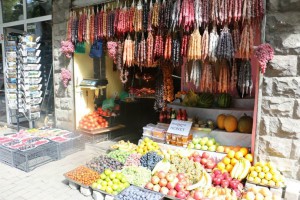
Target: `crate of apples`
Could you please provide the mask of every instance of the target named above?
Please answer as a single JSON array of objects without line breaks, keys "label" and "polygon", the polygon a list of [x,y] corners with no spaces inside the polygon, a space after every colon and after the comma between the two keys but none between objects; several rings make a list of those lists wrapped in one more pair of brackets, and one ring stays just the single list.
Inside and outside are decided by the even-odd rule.
[{"label": "crate of apples", "polygon": [[97,109],[97,113],[102,116],[107,117],[111,117],[112,116],[112,112],[109,110],[104,110],[100,107],[98,108]]},{"label": "crate of apples", "polygon": [[217,164],[216,163],[213,158],[211,158],[210,154],[206,152],[202,153],[202,155],[200,155],[200,153],[195,151],[189,158],[189,159],[199,163],[206,169],[212,170],[212,169],[216,167]]},{"label": "crate of apples", "polygon": [[81,129],[90,130],[92,131],[95,130],[108,127],[109,124],[108,124],[107,120],[100,116],[99,115],[97,112],[93,112],[93,113],[88,114],[83,117],[79,122],[79,126]]},{"label": "crate of apples", "polygon": [[163,171],[159,171],[152,176],[151,181],[146,184],[145,188],[148,189],[158,192],[162,193],[162,194],[181,199],[185,199],[189,196],[190,192],[185,188],[189,185],[188,180],[185,175],[186,174],[180,173],[170,172],[166,173]]}]

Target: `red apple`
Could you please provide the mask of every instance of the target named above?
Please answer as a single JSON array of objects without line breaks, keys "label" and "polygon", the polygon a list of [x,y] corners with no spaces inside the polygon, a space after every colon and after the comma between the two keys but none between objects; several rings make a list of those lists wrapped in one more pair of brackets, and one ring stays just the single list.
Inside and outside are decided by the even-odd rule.
[{"label": "red apple", "polygon": [[164,171],[159,171],[158,173],[158,177],[161,179],[165,178],[166,174]]},{"label": "red apple", "polygon": [[175,187],[176,183],[172,182],[168,182],[167,184],[167,188],[171,190],[172,189]]},{"label": "red apple", "polygon": [[184,179],[185,178],[185,174],[183,173],[179,173],[177,176],[177,177],[179,180],[179,181]]},{"label": "red apple", "polygon": [[194,195],[194,199],[197,200],[201,200],[204,196],[202,191],[196,190],[198,191],[195,191]]},{"label": "red apple", "polygon": [[177,193],[178,192],[174,189],[170,189],[168,193],[169,196],[174,196],[175,197]]},{"label": "red apple", "polygon": [[228,179],[226,178],[230,177],[230,174],[227,172],[225,172],[221,175],[223,175],[223,179]]},{"label": "red apple", "polygon": [[206,152],[205,152],[202,154],[202,158],[209,158],[210,156],[210,154]]},{"label": "red apple", "polygon": [[172,182],[176,183],[174,184],[176,185],[179,181],[179,180],[176,176]]},{"label": "red apple", "polygon": [[201,158],[199,157],[194,157],[193,161],[196,162],[200,163],[201,162]]},{"label": "red apple", "polygon": [[165,187],[161,187],[160,192],[165,195],[167,195],[169,191],[169,189]]},{"label": "red apple", "polygon": [[235,192],[237,197],[240,197],[242,193],[241,192],[239,189],[234,189]]},{"label": "red apple", "polygon": [[152,184],[154,184],[154,185],[159,183],[160,180],[158,176],[153,176],[151,179]]},{"label": "red apple", "polygon": [[220,185],[222,180],[221,178],[215,177],[213,180],[214,185]]},{"label": "red apple", "polygon": [[200,156],[199,152],[195,151],[194,152],[192,155],[193,157]]},{"label": "red apple", "polygon": [[184,185],[183,184],[179,182],[179,184],[178,182],[175,186],[175,190],[179,192],[179,191],[183,191],[184,189]]},{"label": "red apple", "polygon": [[216,164],[212,161],[209,160],[206,164],[206,168],[209,169],[213,169],[214,168]]},{"label": "red apple", "polygon": [[202,158],[200,163],[203,165],[207,165],[206,164],[208,160],[205,158]]},{"label": "red apple", "polygon": [[178,181],[185,187],[186,187],[188,183],[186,179],[182,179],[184,180]]},{"label": "red apple", "polygon": [[163,187],[167,185],[168,181],[167,180],[163,178],[164,179],[160,179],[159,184],[162,188]]},{"label": "red apple", "polygon": [[189,196],[190,194],[191,193],[187,190],[182,191],[184,192],[186,196]]},{"label": "red apple", "polygon": [[171,173],[168,173],[166,176],[167,181],[172,182],[175,178],[176,177],[175,174]]},{"label": "red apple", "polygon": [[145,187],[150,190],[152,190],[154,185],[150,182],[148,183],[147,183]]},{"label": "red apple", "polygon": [[229,181],[227,180],[222,180],[221,183],[221,187],[226,188],[229,186]]},{"label": "red apple", "polygon": [[235,180],[231,180],[229,183],[230,188],[235,189],[237,189],[239,182]]},{"label": "red apple", "polygon": [[154,185],[152,190],[158,192],[159,192],[161,187],[158,185]]},{"label": "red apple", "polygon": [[183,191],[179,191],[176,195],[175,197],[176,197],[180,199],[185,199],[186,197],[185,193]]},{"label": "red apple", "polygon": [[216,175],[222,174],[222,172],[221,171],[217,169],[218,170],[214,170],[213,173]]}]

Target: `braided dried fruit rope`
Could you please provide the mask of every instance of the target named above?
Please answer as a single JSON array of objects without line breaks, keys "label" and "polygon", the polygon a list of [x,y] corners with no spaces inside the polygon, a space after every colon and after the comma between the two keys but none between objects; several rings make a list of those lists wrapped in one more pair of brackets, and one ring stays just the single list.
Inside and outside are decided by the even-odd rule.
[{"label": "braided dried fruit rope", "polygon": [[217,61],[217,55],[216,55],[219,38],[219,35],[218,35],[216,26],[214,25],[212,30],[209,36],[209,48],[208,52],[209,60],[215,62]]},{"label": "braided dried fruit rope", "polygon": [[208,56],[209,50],[209,36],[208,29],[207,26],[203,34],[202,39],[202,46],[201,44],[202,50],[201,49],[202,54],[202,58],[203,62]]},{"label": "braided dried fruit rope", "polygon": [[239,54],[241,58],[247,59],[247,60],[251,58],[253,52],[253,48],[254,36],[253,29],[251,25],[252,24],[246,24],[243,29],[241,36],[241,40],[239,50]]},{"label": "braided dried fruit rope", "polygon": [[187,59],[190,60],[200,60],[202,56],[201,47],[202,39],[199,30],[196,28],[192,34],[191,34],[188,47]]}]

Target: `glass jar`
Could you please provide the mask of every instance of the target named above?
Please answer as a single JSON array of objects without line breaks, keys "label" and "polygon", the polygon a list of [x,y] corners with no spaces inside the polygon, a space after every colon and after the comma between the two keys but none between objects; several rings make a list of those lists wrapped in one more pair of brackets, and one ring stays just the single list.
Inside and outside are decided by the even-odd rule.
[{"label": "glass jar", "polygon": [[53,114],[48,114],[45,118],[44,123],[45,127],[52,129],[54,126],[54,118]]}]

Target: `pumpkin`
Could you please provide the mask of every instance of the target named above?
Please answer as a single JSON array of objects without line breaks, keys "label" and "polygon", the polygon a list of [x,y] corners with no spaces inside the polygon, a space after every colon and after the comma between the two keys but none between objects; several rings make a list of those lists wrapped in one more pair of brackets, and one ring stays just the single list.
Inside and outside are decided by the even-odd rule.
[{"label": "pumpkin", "polygon": [[246,114],[240,118],[238,122],[238,131],[242,133],[251,133],[252,131],[253,122],[253,118],[249,116],[247,116]]},{"label": "pumpkin", "polygon": [[231,115],[227,115],[224,120],[224,127],[227,132],[233,132],[237,129],[238,123],[237,119],[235,119],[237,118]]},{"label": "pumpkin", "polygon": [[217,127],[222,130],[224,129],[224,120],[226,116],[227,115],[221,114],[219,116],[218,114],[217,121]]}]

